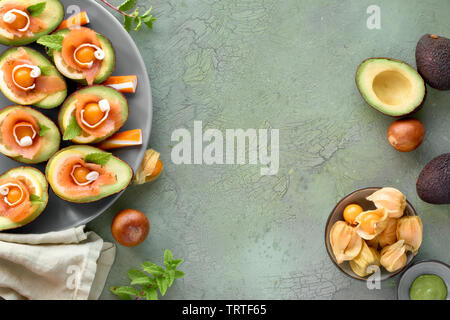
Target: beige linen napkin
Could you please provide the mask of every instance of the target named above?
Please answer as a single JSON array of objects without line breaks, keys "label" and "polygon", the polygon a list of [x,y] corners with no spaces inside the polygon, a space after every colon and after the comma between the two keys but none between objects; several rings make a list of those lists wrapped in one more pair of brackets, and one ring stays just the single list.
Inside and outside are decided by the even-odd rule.
[{"label": "beige linen napkin", "polygon": [[108,274],[115,258],[115,244],[105,242],[96,234],[92,232],[84,232],[84,226],[61,231],[42,234],[14,234],[0,233],[0,297],[7,299],[37,299],[41,300],[54,299],[66,300],[71,299],[81,300],[88,299],[98,299],[103,289]]}]

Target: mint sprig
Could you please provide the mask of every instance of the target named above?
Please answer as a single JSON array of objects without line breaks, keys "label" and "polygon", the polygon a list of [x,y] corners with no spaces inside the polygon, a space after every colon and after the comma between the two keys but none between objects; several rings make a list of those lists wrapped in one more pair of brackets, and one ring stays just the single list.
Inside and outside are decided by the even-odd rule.
[{"label": "mint sprig", "polygon": [[64,36],[53,34],[51,35],[47,35],[40,37],[37,41],[37,43],[45,47],[46,49],[47,54],[51,57],[53,56],[52,52],[53,50],[60,51],[62,50],[63,40],[64,40]]},{"label": "mint sprig", "polygon": [[111,153],[101,152],[97,153],[91,153],[85,156],[84,160],[85,162],[97,164],[102,166],[107,164],[107,163],[110,159],[112,155]]},{"label": "mint sprig", "polygon": [[27,6],[27,10],[33,18],[34,17],[39,16],[45,10],[46,6],[46,2],[41,2],[29,6],[28,8]]},{"label": "mint sprig", "polygon": [[[158,19],[153,17],[151,13],[152,7],[148,8],[142,16],[140,13],[139,7],[136,7],[137,3],[137,0],[127,0],[117,7],[116,7],[105,0],[100,0],[105,4],[112,9],[118,12],[124,16],[124,20],[123,24],[125,29],[129,32],[134,28],[135,31],[139,31],[141,29],[142,25],[146,25],[149,29],[153,29],[153,23]],[[134,9],[133,13],[131,11]]]},{"label": "mint sprig", "polygon": [[174,259],[171,250],[165,250],[164,257],[164,267],[158,265],[151,262],[145,262],[141,265],[142,270],[136,269],[132,269],[128,271],[128,276],[130,279],[130,286],[114,286],[110,288],[111,292],[124,300],[131,300],[134,296],[137,301],[142,299],[151,300],[158,300],[159,295],[164,296],[170,286],[171,287],[175,280],[184,276],[184,272],[177,270],[178,265],[182,263],[183,259]]},{"label": "mint sprig", "polygon": [[78,124],[76,120],[76,117],[73,115],[70,120],[68,125],[65,129],[64,131],[63,140],[68,141],[66,140],[71,140],[78,136],[82,134],[82,129]]}]

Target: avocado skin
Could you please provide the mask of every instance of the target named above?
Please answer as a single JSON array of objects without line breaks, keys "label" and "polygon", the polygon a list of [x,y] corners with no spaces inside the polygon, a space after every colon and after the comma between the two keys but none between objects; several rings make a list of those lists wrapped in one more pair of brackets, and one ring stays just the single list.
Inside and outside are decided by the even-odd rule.
[{"label": "avocado skin", "polygon": [[418,42],[416,48],[416,64],[419,72],[427,83],[432,87],[439,90],[450,90],[450,39],[443,37],[427,34],[426,33]]},{"label": "avocado skin", "polygon": [[450,204],[450,152],[439,156],[431,160],[425,167],[420,174],[416,184],[417,192],[420,198],[424,201],[433,204]]}]

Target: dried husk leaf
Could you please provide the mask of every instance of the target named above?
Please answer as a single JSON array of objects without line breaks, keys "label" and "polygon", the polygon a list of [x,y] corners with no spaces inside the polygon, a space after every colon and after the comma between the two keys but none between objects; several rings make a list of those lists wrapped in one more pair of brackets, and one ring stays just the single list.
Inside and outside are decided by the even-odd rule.
[{"label": "dried husk leaf", "polygon": [[368,245],[375,248],[379,248],[379,247],[383,248],[396,242],[397,240],[397,225],[398,219],[394,218],[388,218],[387,221],[387,225],[383,232],[373,239],[367,241]]},{"label": "dried husk leaf", "polygon": [[366,199],[373,202],[377,208],[385,208],[390,218],[399,218],[403,216],[406,205],[406,197],[397,189],[389,187],[385,187],[375,192]]},{"label": "dried husk leaf", "polygon": [[152,149],[150,149],[145,152],[144,158],[138,170],[135,175],[134,183],[138,185],[150,182],[156,179],[160,175],[152,176],[153,172],[154,172],[160,156],[160,153]]},{"label": "dried husk leaf", "polygon": [[349,262],[350,266],[354,273],[362,277],[365,277],[375,272],[376,268],[368,268],[371,266],[380,266],[380,256],[378,251],[374,248],[368,246],[365,241],[363,241],[362,248],[358,256]]},{"label": "dried husk leaf", "polygon": [[343,261],[347,261],[351,260],[356,257],[359,253],[361,249],[363,241],[354,228],[343,221],[337,221],[333,226],[330,232],[330,241],[334,255],[338,264],[342,263]]},{"label": "dried husk leaf", "polygon": [[381,257],[380,261],[382,266],[389,272],[394,272],[398,270],[403,268],[407,262],[406,247],[404,240],[400,240],[395,243],[382,249],[381,253]]},{"label": "dried husk leaf", "polygon": [[[383,208],[378,208],[380,209],[364,211],[356,217],[355,221],[357,224],[356,230],[360,237],[366,240],[371,240],[373,239],[384,231],[387,226],[387,223],[388,215],[385,209]],[[368,215],[374,213],[375,213],[380,216],[380,218],[378,222],[376,222],[375,227],[375,231],[373,234],[369,234],[362,229],[360,223],[364,215]]]},{"label": "dried husk leaf", "polygon": [[407,216],[399,219],[396,231],[396,235],[399,240],[404,240],[407,250],[411,251],[416,255],[422,243],[423,231],[423,226],[420,217],[416,216]]}]

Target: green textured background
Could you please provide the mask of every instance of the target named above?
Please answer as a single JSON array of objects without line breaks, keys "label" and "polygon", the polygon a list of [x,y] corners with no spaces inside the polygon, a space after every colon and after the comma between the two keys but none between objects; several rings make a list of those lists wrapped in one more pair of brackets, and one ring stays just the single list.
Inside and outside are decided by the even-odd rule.
[{"label": "green textured background", "polygon": [[[129,207],[146,212],[151,224],[151,232],[145,243],[135,248],[118,247],[117,257],[106,286],[127,284],[126,271],[146,260],[161,262],[164,249],[170,248],[175,256],[186,259],[181,266],[187,277],[177,281],[164,298],[171,299],[320,299],[341,298],[391,299],[395,297],[396,279],[384,282],[381,290],[368,291],[364,283],[345,277],[329,260],[323,242],[323,232],[326,220],[335,203],[347,193],[364,186],[394,186],[403,191],[415,206],[424,222],[424,242],[416,261],[431,258],[450,263],[449,206],[432,206],[419,200],[415,191],[415,181],[422,167],[435,156],[450,151],[450,93],[429,89],[425,107],[416,114],[428,130],[424,143],[418,150],[407,154],[398,153],[388,145],[385,136],[392,119],[368,107],[358,94],[354,81],[355,68],[363,59],[373,56],[393,57],[415,65],[414,52],[417,40],[426,32],[450,37],[449,3],[445,1],[387,1],[216,0],[191,1],[173,0],[139,1],[152,6],[158,19],[152,32],[132,33],[148,67],[154,97],[154,119],[150,146],[160,151],[166,168],[159,180],[145,186],[129,188],[114,206],[88,226],[111,242],[110,224],[115,213]],[[202,120],[205,128],[280,128],[280,170],[277,176],[260,176],[260,165],[224,166],[174,165],[170,158],[170,137],[173,130],[184,127],[192,129],[194,120]],[[368,30],[366,8],[373,3],[381,7],[381,30]],[[113,298],[106,288],[101,298]]]}]

